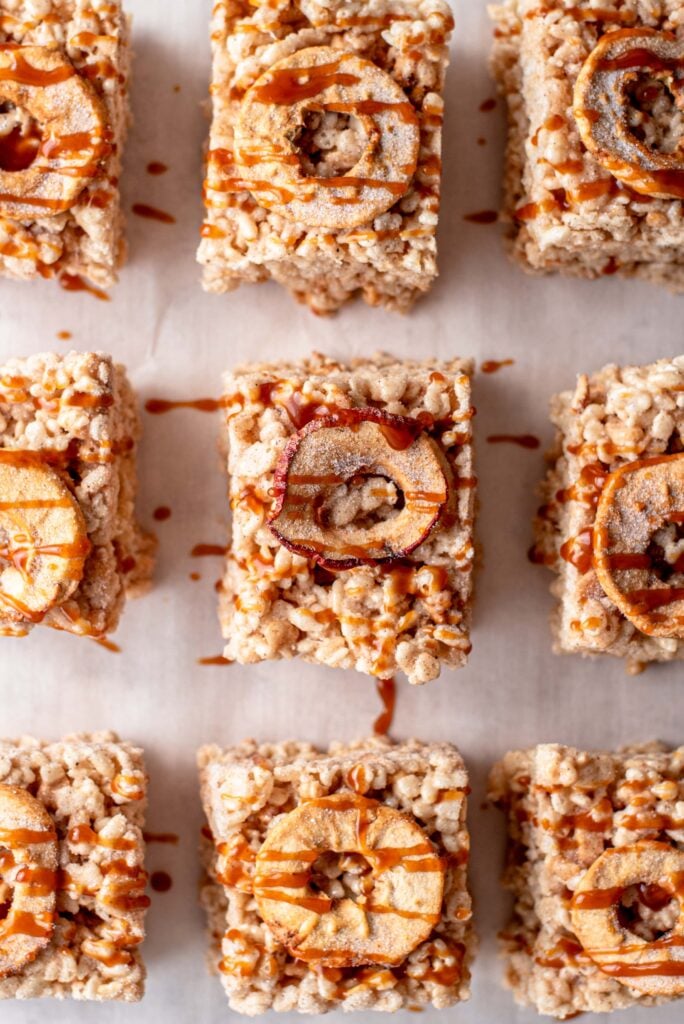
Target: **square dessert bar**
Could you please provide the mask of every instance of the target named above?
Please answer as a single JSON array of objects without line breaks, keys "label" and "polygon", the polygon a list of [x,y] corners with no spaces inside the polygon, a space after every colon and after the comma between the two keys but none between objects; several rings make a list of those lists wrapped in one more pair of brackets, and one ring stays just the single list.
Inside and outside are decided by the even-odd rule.
[{"label": "square dessert bar", "polygon": [[359,292],[369,304],[406,312],[436,277],[436,234],[440,198],[442,95],[453,18],[445,0],[380,0],[369,6],[359,0],[280,0],[275,4],[254,4],[246,0],[218,0],[212,15],[213,72],[211,89],[213,110],[205,183],[206,216],[198,258],[204,269],[204,289],[219,292],[273,278],[319,315],[333,312]]},{"label": "square dessert bar", "polygon": [[548,456],[549,469],[541,490],[543,502],[535,523],[536,541],[533,559],[546,564],[558,575],[551,589],[559,601],[551,619],[557,651],[587,654],[605,653],[625,658],[631,671],[637,671],[649,662],[684,658],[684,563],[682,529],[684,522],[684,447],[681,434],[684,418],[684,358],[679,357],[642,367],[609,366],[592,376],[580,375],[576,388],[553,397],[550,410],[557,432],[555,444]]},{"label": "square dessert bar", "polygon": [[220,617],[228,658],[244,664],[296,655],[330,667],[351,668],[384,679],[402,670],[413,684],[437,678],[442,666],[463,667],[470,649],[475,483],[472,446],[471,364],[466,360],[402,362],[381,355],[344,364],[316,355],[302,362],[246,365],[225,377],[225,431],[233,518],[232,537],[220,598]]},{"label": "square dessert bar", "polygon": [[135,518],[136,450],[140,429],[135,396],[124,370],[103,353],[71,353],[67,355],[46,354],[14,359],[0,367],[0,635],[24,635],[37,623],[85,636],[99,637],[116,628],[126,596],[136,596],[148,587],[152,569],[155,540],[141,530]]},{"label": "square dessert bar", "polygon": [[684,747],[673,751],[656,743],[609,753],[589,753],[558,745],[541,745],[532,750],[511,752],[492,770],[490,797],[506,812],[510,837],[504,883],[514,896],[513,919],[502,936],[507,981],[519,1003],[534,1007],[539,1013],[565,1020],[584,1012],[603,1013],[635,1005],[653,1005],[684,995],[684,911],[679,907],[684,876]]},{"label": "square dessert bar", "polygon": [[90,3],[55,0],[0,0],[0,257],[0,275],[21,279],[59,274],[65,287],[73,287],[81,274],[100,286],[112,285],[126,253],[118,184],[128,118],[129,24],[118,0],[94,0]]},{"label": "square dessert bar", "polygon": [[589,0],[580,6],[571,0],[509,0],[490,9],[496,24],[492,66],[509,110],[509,136],[505,176],[505,213],[510,221],[513,256],[525,269],[538,272],[560,271],[591,278],[617,272],[684,290],[684,165],[678,148],[683,116],[669,89],[676,94],[680,51],[684,42],[681,0]]},{"label": "square dessert bar", "polygon": [[233,1010],[256,1016],[268,1010],[319,1013],[337,1009],[352,1011],[446,1008],[468,997],[474,941],[466,873],[469,845],[466,817],[467,773],[459,753],[450,744],[396,743],[375,737],[345,745],[334,742],[327,752],[298,742],[259,745],[252,741],[233,748],[203,747],[198,756],[203,806],[208,820],[202,847],[206,873],[202,894],[211,936],[210,964],[219,974]]},{"label": "square dessert bar", "polygon": [[135,1001],[143,996],[145,972],[138,947],[144,938],[144,916],[150,900],[145,894],[143,823],[146,804],[146,777],[142,751],[119,739],[114,733],[75,734],[53,744],[26,737],[0,742],[0,999],[47,997]]}]

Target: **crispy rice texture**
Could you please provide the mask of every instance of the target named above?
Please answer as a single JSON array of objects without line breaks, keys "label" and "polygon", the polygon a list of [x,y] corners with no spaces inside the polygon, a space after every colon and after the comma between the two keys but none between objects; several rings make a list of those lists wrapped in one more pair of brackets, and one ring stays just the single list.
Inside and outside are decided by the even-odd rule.
[{"label": "crispy rice texture", "polygon": [[[609,753],[589,753],[557,745],[541,745],[531,750],[511,752],[492,770],[489,795],[508,815],[509,843],[503,885],[514,894],[513,919],[502,936],[507,981],[519,1003],[535,1007],[539,1013],[565,1019],[582,1012],[602,1013],[635,1005],[652,1005],[666,1000],[646,996],[601,971],[584,952],[572,930],[568,905],[585,871],[606,849],[624,847],[646,839],[670,843],[675,849],[684,849],[684,832],[681,827],[684,792],[684,748],[672,750],[656,743]],[[664,926],[654,912],[644,915],[645,925]],[[586,827],[588,818],[604,825]]]},{"label": "crispy rice texture", "polygon": [[[327,752],[299,742],[259,745],[251,740],[235,748],[203,747],[198,754],[202,800],[209,827],[203,831],[202,854],[206,872],[201,898],[208,916],[211,970],[218,971],[233,1010],[250,1015],[259,1015],[267,1010],[323,1013],[334,1009],[391,1011],[432,1005],[443,1009],[469,997],[470,965],[474,951],[466,867],[469,845],[466,817],[467,772],[458,751],[448,744],[423,744],[413,740],[400,746],[381,737],[347,744],[333,743]],[[341,791],[357,792],[412,815],[446,859],[447,868],[442,917],[427,941],[418,946],[398,968],[330,970],[295,960],[274,937],[259,916],[251,889],[254,859],[272,824],[304,801]]]},{"label": "crispy rice texture", "polygon": [[143,996],[145,971],[138,947],[144,938],[144,915],[150,900],[145,895],[143,823],[146,806],[146,776],[142,751],[109,732],[73,735],[52,744],[25,736],[17,740],[0,740],[0,782],[29,790],[44,806],[54,821],[59,843],[57,913],[52,943],[18,974],[0,979],[0,998],[70,997],[81,1000],[113,1000],[136,1001]]},{"label": "crispy rice texture", "polygon": [[575,389],[552,397],[551,418],[557,429],[556,440],[547,457],[549,468],[540,490],[543,504],[535,521],[535,560],[548,565],[557,576],[551,589],[558,602],[552,614],[552,629],[556,651],[588,655],[604,653],[627,659],[628,669],[636,672],[646,663],[684,658],[684,642],[673,638],[650,637],[637,629],[604,593],[591,562],[591,535],[598,496],[608,473],[637,459],[682,451],[681,429],[684,424],[684,356],[641,367],[608,366],[592,376],[580,375]]},{"label": "crispy rice texture", "polygon": [[[573,87],[583,64],[603,34],[620,28],[644,26],[673,33],[684,40],[684,8],[679,0],[589,0],[579,7],[571,0],[510,0],[489,10],[496,24],[492,69],[508,105],[509,134],[504,185],[504,214],[509,223],[513,257],[528,271],[539,272],[561,271],[590,279],[615,272],[684,290],[684,224],[682,200],[644,197],[618,182],[583,148],[572,112]],[[654,109],[646,126],[647,138],[682,134],[682,112],[667,106],[667,110]]]},{"label": "crispy rice texture", "polygon": [[[134,597],[146,592],[150,584],[156,541],[142,530],[135,518],[135,497],[137,488],[136,451],[140,428],[136,399],[124,369],[103,353],[70,353],[64,356],[51,353],[13,359],[0,367],[0,449],[37,452],[57,469],[77,501],[84,516],[92,549],[86,561],[84,576],[70,599],[49,611],[41,622],[54,628],[88,636],[101,636],[116,628],[127,596]],[[0,596],[0,634],[22,635],[32,628],[33,622],[17,623],[2,617]]]},{"label": "crispy rice texture", "polygon": [[[233,522],[232,538],[218,607],[228,658],[244,664],[296,656],[331,667],[350,668],[383,678],[402,670],[413,684],[436,679],[442,666],[462,668],[470,650],[475,485],[472,445],[471,364],[465,360],[398,362],[386,355],[344,364],[316,355],[300,363],[254,364],[239,368],[225,378],[225,431]],[[341,407],[370,406],[413,418],[425,414],[436,422],[429,432],[438,440],[453,473],[452,508],[444,524],[437,523],[424,542],[397,566],[366,565],[333,574],[321,571],[312,560],[288,551],[272,533],[266,521],[272,504],[274,470],[281,452],[297,428],[287,410],[302,404]]]},{"label": "crispy rice texture", "polygon": [[[318,314],[331,313],[359,291],[367,303],[406,312],[436,277],[436,235],[440,194],[442,95],[453,18],[445,0],[330,0],[280,0],[255,6],[244,0],[218,0],[212,18],[212,119],[205,190],[206,215],[198,258],[204,269],[203,285],[207,291],[226,292],[244,282],[255,283],[274,278]],[[267,68],[299,49],[322,45],[338,47],[370,60],[387,73],[404,89],[418,116],[420,128],[420,154],[412,188],[387,211],[361,227],[341,230],[308,227],[258,205],[251,193],[230,183],[243,176],[232,161],[233,132],[243,94]]]},{"label": "crispy rice texture", "polygon": [[111,151],[70,209],[59,215],[19,221],[0,217],[0,274],[14,279],[25,279],[56,274],[82,275],[98,286],[108,287],[117,281],[117,269],[125,260],[125,242],[118,184],[128,120],[128,81],[130,73],[129,20],[122,10],[120,0],[0,0],[0,43],[57,47],[90,82],[105,105],[111,136]]}]

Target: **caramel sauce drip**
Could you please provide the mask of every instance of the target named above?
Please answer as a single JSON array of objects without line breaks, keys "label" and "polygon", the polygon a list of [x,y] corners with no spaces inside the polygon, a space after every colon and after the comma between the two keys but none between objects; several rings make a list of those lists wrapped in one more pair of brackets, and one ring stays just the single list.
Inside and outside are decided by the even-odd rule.
[{"label": "caramel sauce drip", "polygon": [[379,679],[376,683],[377,690],[384,709],[376,719],[373,726],[373,730],[376,735],[387,735],[391,727],[394,715],[396,703],[396,684],[394,679]]},{"label": "caramel sauce drip", "polygon": [[144,842],[149,843],[158,843],[163,844],[178,845],[180,838],[178,834],[170,832],[168,833],[155,833],[147,831],[143,833]]},{"label": "caramel sauce drip", "polygon": [[152,161],[147,164],[146,169],[147,173],[154,176],[162,175],[167,172],[169,168],[165,163],[158,161]]},{"label": "caramel sauce drip", "polygon": [[494,110],[497,105],[497,101],[495,97],[490,97],[482,102],[479,107],[480,112],[486,113]]},{"label": "caramel sauce drip", "polygon": [[153,518],[157,521],[162,522],[167,520],[171,517],[172,513],[171,509],[167,506],[158,506],[153,512]]},{"label": "caramel sauce drip", "polygon": [[173,881],[170,875],[165,871],[160,870],[152,873],[150,880],[150,886],[155,892],[164,893],[169,891],[172,887]]},{"label": "caramel sauce drip", "polygon": [[499,218],[498,212],[495,210],[483,210],[464,215],[463,219],[468,222],[476,224],[485,225],[496,223]]},{"label": "caramel sauce drip", "polygon": [[496,373],[502,368],[514,365],[515,361],[511,358],[500,360],[485,360],[481,365],[482,372],[489,374]]},{"label": "caramel sauce drip", "polygon": [[[61,273],[58,279],[61,288],[66,291],[73,292],[86,292],[101,301],[110,301],[110,297],[102,290],[87,282],[79,275],[72,274],[65,271]],[[22,198],[22,203],[27,202],[26,198]]]},{"label": "caramel sauce drip", "polygon": [[205,543],[199,543],[194,546],[190,553],[193,558],[201,557],[220,556],[225,556],[227,549],[225,545],[221,545]]},{"label": "caramel sauce drip", "polygon": [[176,224],[176,218],[171,214],[156,207],[142,203],[134,203],[132,207],[133,213],[140,217],[153,220],[167,224]]},{"label": "caramel sauce drip", "polygon": [[145,410],[149,413],[155,415],[163,414],[178,409],[192,409],[203,412],[215,412],[219,410],[223,407],[223,401],[210,398],[202,398],[194,400],[173,401],[151,398],[145,404]]},{"label": "caramel sauce drip", "polygon": [[204,666],[224,666],[232,664],[231,660],[222,655],[210,656],[202,657],[198,659],[198,664]]},{"label": "caramel sauce drip", "polygon": [[488,435],[487,442],[491,444],[504,443],[511,443],[530,450],[539,448],[540,442],[538,438],[530,434],[514,435],[504,434],[498,435]]}]

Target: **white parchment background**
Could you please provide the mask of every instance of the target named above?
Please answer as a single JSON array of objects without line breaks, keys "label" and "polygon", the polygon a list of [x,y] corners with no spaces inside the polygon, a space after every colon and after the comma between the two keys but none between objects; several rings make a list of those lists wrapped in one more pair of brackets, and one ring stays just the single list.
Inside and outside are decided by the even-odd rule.
[{"label": "white parchment background", "polygon": [[[470,1005],[422,1015],[427,1024],[449,1015],[463,1024],[533,1021],[501,987],[495,935],[508,913],[508,898],[497,888],[504,840],[498,811],[481,809],[488,767],[508,748],[547,740],[602,747],[655,737],[684,743],[681,667],[657,668],[631,680],[618,662],[553,657],[547,627],[549,574],[526,561],[542,454],[484,442],[488,433],[535,433],[548,443],[547,398],[552,391],[570,386],[576,373],[614,360],[643,362],[682,351],[681,300],[644,285],[612,279],[594,283],[528,278],[506,261],[496,227],[465,224],[463,214],[497,206],[503,131],[502,112],[480,113],[479,104],[494,93],[485,64],[491,30],[481,0],[455,0],[456,32],[448,82],[440,282],[409,319],[356,305],[332,320],[317,319],[273,285],[249,288],[221,298],[202,294],[194,256],[200,222],[200,151],[207,127],[200,106],[207,93],[209,0],[128,0],[134,16],[134,117],[123,182],[125,204],[149,202],[175,214],[176,226],[129,218],[130,261],[109,303],[62,292],[53,283],[0,284],[0,359],[66,346],[56,332],[70,329],[74,348],[108,350],[127,365],[142,398],[218,396],[222,370],[244,360],[303,356],[313,348],[344,358],[385,348],[400,356],[515,358],[515,366],[476,380],[478,461],[484,567],[478,581],[474,650],[467,668],[420,689],[400,683],[394,734],[458,743],[471,771],[472,880],[481,945]],[[144,951],[149,971],[147,997],[137,1006],[27,1003],[1,1006],[2,1024],[51,1022],[157,1024],[232,1020],[218,982],[205,974],[203,922],[197,903],[196,840],[201,821],[194,765],[194,750],[205,741],[232,743],[246,736],[324,741],[366,734],[379,708],[373,684],[363,676],[290,662],[247,668],[200,668],[196,659],[221,651],[213,585],[220,572],[219,559],[190,559],[195,542],[223,542],[226,523],[225,487],[216,450],[217,418],[190,410],[146,419],[140,462],[140,516],[161,538],[155,592],[129,607],[116,637],[123,653],[112,654],[88,641],[37,629],[27,640],[0,640],[0,734],[54,737],[69,731],[112,728],[145,747],[150,775],[149,829],[180,833],[179,847],[150,846],[148,868],[169,870],[175,883],[169,894],[153,894]],[[681,1021],[681,1003],[656,1010],[626,1011],[616,1017],[632,1024]],[[167,162],[170,172],[157,179],[144,172],[150,159]],[[174,512],[170,521],[153,525],[152,510],[164,504]]]}]

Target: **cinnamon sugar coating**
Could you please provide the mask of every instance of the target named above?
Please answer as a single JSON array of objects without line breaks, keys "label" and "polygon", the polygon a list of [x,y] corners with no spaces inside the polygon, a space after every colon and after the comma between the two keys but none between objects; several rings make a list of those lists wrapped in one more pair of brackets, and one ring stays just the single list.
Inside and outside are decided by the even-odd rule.
[{"label": "cinnamon sugar coating", "polygon": [[[247,365],[226,376],[224,384],[225,430],[232,514],[232,537],[218,607],[228,658],[246,664],[271,659],[297,656],[332,667],[349,668],[383,678],[402,670],[413,684],[437,678],[442,667],[462,667],[469,655],[474,545],[475,478],[473,472],[470,376],[471,364],[465,360],[400,362],[383,355],[342,364],[316,354],[310,359],[295,363]],[[312,558],[292,551],[280,541],[268,523],[276,499],[275,472],[283,452],[301,426],[318,413],[362,407],[425,424],[420,436],[429,438],[446,470],[449,500],[422,542],[403,558],[328,572]],[[326,513],[342,538],[354,523],[377,531],[383,520],[392,523],[403,503],[395,481],[373,475],[335,487]]]},{"label": "cinnamon sugar coating", "polygon": [[[608,366],[591,376],[580,375],[575,389],[552,397],[551,418],[557,429],[556,440],[548,456],[549,469],[540,490],[542,501],[535,523],[535,560],[548,566],[557,575],[551,589],[558,602],[551,616],[555,650],[586,655],[607,654],[624,658],[630,671],[638,671],[649,662],[678,660],[684,657],[684,642],[678,638],[678,588],[682,567],[677,564],[681,548],[677,511],[673,507],[666,522],[661,510],[662,472],[661,457],[681,454],[684,419],[684,358],[678,357],[642,367]],[[609,473],[644,462],[654,501],[647,502],[644,491],[638,501],[632,500],[629,487],[616,488]],[[601,495],[605,487],[619,528],[615,537],[607,528]],[[612,598],[600,583],[610,565],[616,566],[604,580]],[[647,622],[660,619],[661,626],[654,631]],[[597,546],[594,528],[604,530]],[[655,509],[662,520],[647,521]],[[618,571],[626,555],[629,570]],[[648,615],[642,614],[649,603],[654,607]],[[623,480],[636,479],[631,472]],[[613,592],[618,584],[622,594]]]},{"label": "cinnamon sugar coating", "polygon": [[[330,2],[282,0],[256,7],[243,0],[218,0],[212,14],[212,118],[205,187],[206,215],[198,258],[204,269],[204,289],[224,293],[242,284],[276,279],[316,313],[332,313],[358,292],[370,304],[406,312],[436,277],[436,237],[440,192],[442,94],[453,16],[444,0],[376,0],[370,6],[357,0],[334,0]],[[284,140],[262,132],[270,141],[269,150],[287,148],[280,168],[289,185],[263,190],[264,178],[279,167],[270,151],[264,164],[264,145],[242,165],[237,158],[235,131],[243,143],[259,126],[252,124],[246,136],[240,105],[247,92],[273,65],[306,48],[328,47],[367,60],[389,76],[405,95],[403,100],[385,91],[376,95],[371,82],[351,83],[360,100],[335,104],[332,94],[345,70],[328,71],[332,109],[318,110],[314,94],[309,115],[304,111],[303,135],[291,130]],[[409,175],[406,185],[391,184],[395,199],[384,212],[371,209],[364,224],[352,216],[344,227],[315,226],[282,214],[282,203],[302,190],[291,183],[303,173],[301,188],[310,190],[311,180],[335,179],[335,201],[351,207],[381,192],[368,176],[375,161],[359,159],[382,145],[373,136],[377,130],[401,136],[416,119],[420,137],[416,173],[414,148],[390,180]],[[351,178],[366,179],[369,184],[352,196]],[[389,138],[388,153],[406,152]],[[249,181],[261,182],[262,188],[249,191]],[[391,159],[383,155],[381,163],[390,167]],[[407,103],[413,112],[399,109]]]},{"label": "cinnamon sugar coating", "polygon": [[[57,839],[58,858],[54,928],[49,944],[18,972],[0,978],[0,999],[24,999],[48,997],[103,1001],[115,1000],[138,1001],[143,995],[145,972],[140,953],[146,908],[143,828],[146,803],[146,773],[141,750],[121,740],[112,732],[73,735],[52,743],[30,738],[0,740],[0,783],[30,791],[50,816]],[[3,825],[0,821],[0,851],[4,852],[2,838]]]},{"label": "cinnamon sugar coating", "polygon": [[[504,184],[504,214],[509,224],[510,247],[514,259],[526,270],[536,273],[558,271],[589,278],[615,273],[642,278],[678,291],[684,289],[684,224],[681,198],[660,198],[640,194],[613,175],[585,148],[573,112],[573,91],[583,65],[605,33],[623,29],[642,28],[671,33],[681,44],[684,39],[684,15],[680,0],[590,0],[579,6],[572,0],[508,0],[489,8],[496,25],[491,67],[508,105],[509,131]],[[684,115],[655,77],[642,74],[625,119],[648,149],[665,154],[675,152],[684,127]]]},{"label": "cinnamon sugar coating", "polygon": [[[203,747],[198,754],[202,800],[209,827],[203,831],[202,854],[206,872],[201,898],[209,919],[211,969],[219,973],[232,1009],[254,1017],[268,1010],[323,1013],[333,1009],[394,1011],[404,1008],[433,1006],[441,1010],[469,997],[470,962],[475,949],[466,871],[469,843],[466,821],[467,774],[459,753],[449,744],[410,742],[398,745],[382,737],[347,744],[333,743],[326,752],[304,743],[258,744],[250,740],[235,748]],[[384,963],[359,968],[327,967],[311,959],[307,962],[292,956],[261,919],[253,892],[257,855],[266,837],[282,827],[288,813],[311,800],[323,801],[334,794],[346,794],[349,804],[368,798],[408,816],[428,836],[444,866],[444,893],[439,919],[428,936],[398,966]],[[339,861],[329,856],[318,860],[322,883],[334,898],[342,899],[345,893],[357,900],[366,890],[366,864],[352,856]],[[382,884],[382,872],[374,884]]]},{"label": "cinnamon sugar coating", "polygon": [[[584,1012],[603,1013],[636,1005],[649,1006],[669,1000],[642,992],[641,985],[668,987],[676,978],[671,962],[678,957],[677,945],[654,944],[652,967],[631,985],[629,958],[640,942],[650,943],[677,926],[678,905],[659,890],[626,885],[619,868],[612,869],[609,881],[619,883],[624,892],[608,893],[624,909],[617,911],[622,946],[593,953],[604,969],[586,952],[572,926],[578,908],[607,903],[586,893],[587,885],[595,886],[599,859],[609,850],[608,861],[618,865],[641,856],[644,887],[653,880],[648,876],[656,851],[678,864],[684,850],[684,747],[673,750],[657,743],[610,752],[590,753],[558,745],[542,745],[527,751],[510,752],[492,771],[489,796],[506,812],[510,837],[503,882],[515,900],[512,920],[501,936],[507,982],[520,1004],[534,1007],[539,1013],[565,1020]],[[584,890],[584,904],[578,895]]]},{"label": "cinnamon sugar coating", "polygon": [[[127,596],[136,597],[148,588],[152,571],[155,540],[141,529],[135,518],[136,452],[140,426],[135,395],[123,369],[106,354],[72,352],[66,355],[44,354],[10,360],[0,368],[0,455],[4,466],[36,462],[39,470],[48,472],[60,488],[68,488],[68,505],[75,506],[84,534],[83,539],[62,535],[44,538],[46,558],[58,561],[68,556],[67,569],[77,563],[78,573],[68,590],[48,608],[29,607],[26,598],[17,602],[9,586],[0,586],[0,634],[24,635],[38,623],[84,636],[102,636],[116,628]],[[0,571],[11,563],[13,545],[17,540],[0,525]],[[34,571],[34,557],[17,567],[27,577]]]},{"label": "cinnamon sugar coating", "polygon": [[[103,132],[96,138],[92,131],[88,158],[82,157],[85,171],[70,166],[84,145],[77,134],[61,139],[62,155],[70,185],[81,176],[84,186],[69,207],[61,212],[47,211],[43,217],[38,205],[31,217],[0,217],[0,274],[17,280],[65,274],[83,276],[102,288],[114,284],[117,278],[117,270],[125,258],[125,241],[118,183],[128,119],[128,81],[130,70],[129,23],[119,0],[0,0],[0,43],[28,47],[51,47],[67,59],[95,97],[104,116]],[[0,136],[10,136],[13,131],[32,127],[27,112],[18,107],[0,113]],[[85,107],[71,116],[72,122],[85,122]]]}]

